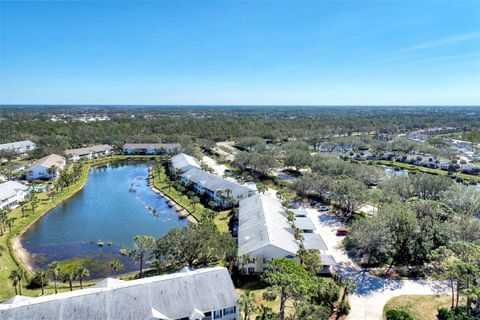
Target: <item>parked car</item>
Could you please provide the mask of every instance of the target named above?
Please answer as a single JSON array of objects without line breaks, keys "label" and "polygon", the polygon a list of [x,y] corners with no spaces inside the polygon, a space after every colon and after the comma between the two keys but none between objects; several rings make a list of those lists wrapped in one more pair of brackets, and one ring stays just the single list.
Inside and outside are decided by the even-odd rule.
[{"label": "parked car", "polygon": [[323,211],[327,211],[330,209],[326,206],[320,206],[318,210],[318,211],[322,212]]},{"label": "parked car", "polygon": [[344,236],[350,234],[350,230],[349,230],[345,228],[339,228],[338,230],[337,228],[336,235],[339,236]]}]

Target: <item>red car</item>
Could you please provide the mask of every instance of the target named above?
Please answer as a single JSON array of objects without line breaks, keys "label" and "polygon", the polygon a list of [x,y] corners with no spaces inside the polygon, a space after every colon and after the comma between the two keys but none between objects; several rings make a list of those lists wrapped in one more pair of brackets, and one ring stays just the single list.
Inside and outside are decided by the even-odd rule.
[{"label": "red car", "polygon": [[342,236],[350,234],[350,231],[348,229],[344,228],[339,228],[338,230],[337,228],[336,235],[338,236]]}]

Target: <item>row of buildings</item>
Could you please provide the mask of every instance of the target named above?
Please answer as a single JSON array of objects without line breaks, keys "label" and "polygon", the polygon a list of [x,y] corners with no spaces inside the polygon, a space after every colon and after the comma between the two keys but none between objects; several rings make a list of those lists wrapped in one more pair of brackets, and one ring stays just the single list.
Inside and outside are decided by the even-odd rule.
[{"label": "row of buildings", "polygon": [[453,160],[438,158],[433,156],[429,156],[414,154],[400,154],[389,152],[373,153],[368,151],[342,154],[342,158],[346,158],[358,160],[383,160],[400,162],[435,169],[439,169],[452,172],[462,172],[468,174],[480,174],[480,166],[464,160]]},{"label": "row of buildings", "polygon": [[[255,191],[213,174],[201,170],[199,162],[194,158],[188,155],[181,153],[171,157],[170,166],[173,174],[179,175],[181,183],[186,186],[190,185],[196,193],[206,195],[219,207],[227,208],[239,204],[238,223],[238,255],[248,257],[247,261],[240,266],[243,274],[255,274],[262,273],[271,260],[277,258],[286,258],[298,260],[298,252],[302,245],[307,250],[318,250],[321,255],[325,273],[330,273],[331,267],[335,265],[333,257],[326,254],[327,248],[321,236],[316,232],[314,225],[309,219],[304,209],[292,209],[295,216],[294,221],[290,222],[287,217],[287,211],[283,206],[281,202],[275,195],[254,193]],[[294,228],[300,229],[303,233],[303,240],[295,240]]]},{"label": "row of buildings", "polygon": [[8,143],[0,144],[0,152],[4,152],[9,151],[14,152],[21,155],[29,152],[35,149],[36,149],[36,144],[31,141],[27,140],[23,140],[25,141],[20,141]]},{"label": "row of buildings", "polygon": [[172,157],[170,161],[171,171],[180,177],[180,181],[183,185],[191,187],[197,194],[205,196],[215,203],[217,207],[227,208],[237,204],[240,200],[248,198],[254,194],[254,190],[242,186],[237,183],[223,178],[217,175],[202,170],[198,161],[194,158],[183,153],[181,153]]},{"label": "row of buildings", "polygon": [[0,319],[57,320],[87,319],[92,320],[127,320],[131,319],[148,320],[240,320],[239,300],[228,270],[222,267],[212,267],[195,270],[183,269],[176,273],[133,280],[125,281],[108,278],[90,288],[33,298],[24,296],[16,296],[0,304]]}]

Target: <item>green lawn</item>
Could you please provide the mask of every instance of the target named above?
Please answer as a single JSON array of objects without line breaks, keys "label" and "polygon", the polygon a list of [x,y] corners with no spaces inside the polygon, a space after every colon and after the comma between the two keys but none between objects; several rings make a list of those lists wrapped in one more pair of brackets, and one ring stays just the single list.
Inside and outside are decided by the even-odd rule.
[{"label": "green lawn", "polygon": [[[19,235],[32,223],[60,203],[64,201],[82,189],[88,177],[88,173],[91,167],[106,164],[117,161],[132,160],[147,160],[155,158],[151,156],[121,155],[114,155],[114,156],[84,162],[79,180],[74,184],[63,190],[63,192],[53,199],[48,199],[47,192],[37,193],[39,202],[34,214],[31,210],[30,202],[23,205],[26,215],[22,216],[21,206],[8,213],[8,218],[14,218],[16,219],[12,225],[12,233],[7,231],[5,235],[0,238],[0,245],[6,249],[0,257],[0,302],[14,295],[15,291],[9,279],[10,272],[20,266],[26,269],[13,253],[12,240]],[[187,196],[179,192],[172,187],[169,192],[166,181],[167,177],[163,174],[154,178],[154,186],[174,199],[181,205],[186,208],[198,219],[200,218],[200,213],[204,210],[204,206],[199,203],[193,208]],[[216,216],[215,221],[220,231],[224,232],[228,232],[228,211],[222,211]],[[35,296],[40,295],[40,289],[30,290],[22,286],[22,295]],[[69,290],[68,284],[62,284],[58,287],[60,292]],[[53,286],[51,285],[45,289],[46,294],[53,293]],[[85,286],[94,284],[94,282],[86,282]],[[24,286],[26,283],[26,279],[22,281]],[[65,170],[72,170],[70,166]],[[79,286],[76,282],[75,286]]]},{"label": "green lawn", "polygon": [[[197,220],[201,220],[201,213],[206,209],[204,205],[200,203],[198,203],[193,207],[187,195],[176,190],[173,186],[169,188],[168,183],[169,178],[164,171],[159,172],[154,175],[153,184],[155,187],[174,200],[183,207],[187,209]],[[218,228],[222,232],[228,232],[229,210],[218,212],[214,220]]]},{"label": "green lawn", "polygon": [[[93,166],[101,165],[116,161],[129,160],[142,160],[151,159],[151,156],[130,156],[116,155],[111,157],[87,161],[83,167],[79,180],[74,184],[64,189],[62,193],[52,200],[48,200],[47,193],[37,193],[39,203],[34,214],[30,211],[31,206],[28,202],[22,206],[26,209],[26,215],[22,218],[22,211],[20,206],[8,213],[8,217],[16,219],[13,224],[11,233],[7,232],[4,236],[0,237],[0,245],[6,249],[0,257],[0,301],[4,300],[15,294],[14,288],[11,286],[11,282],[8,278],[11,271],[21,266],[26,269],[19,260],[15,257],[12,246],[12,240],[24,230],[32,223],[44,214],[82,189],[87,179],[89,170]],[[40,294],[40,290],[28,290],[24,287],[21,293],[25,295],[36,296]],[[53,293],[50,287],[46,289],[46,293]],[[68,290],[68,286],[64,286],[61,290]],[[71,169],[70,165],[67,170]]]},{"label": "green lawn", "polygon": [[[14,294],[14,290],[8,278],[11,271],[21,266],[21,262],[17,260],[14,255],[11,242],[13,238],[20,234],[28,226],[58,204],[62,202],[80,190],[86,181],[91,164],[86,164],[82,169],[81,177],[76,183],[69,187],[64,189],[63,193],[58,196],[53,200],[49,200],[46,193],[38,193],[39,204],[34,213],[31,212],[29,203],[22,205],[26,210],[26,214],[23,218],[21,207],[16,208],[8,214],[8,218],[15,218],[12,228],[12,232],[7,234],[0,238],[0,245],[7,249],[0,258],[0,300],[3,300]],[[30,295],[38,295],[40,291],[38,290],[29,290],[23,289],[23,294]]]}]

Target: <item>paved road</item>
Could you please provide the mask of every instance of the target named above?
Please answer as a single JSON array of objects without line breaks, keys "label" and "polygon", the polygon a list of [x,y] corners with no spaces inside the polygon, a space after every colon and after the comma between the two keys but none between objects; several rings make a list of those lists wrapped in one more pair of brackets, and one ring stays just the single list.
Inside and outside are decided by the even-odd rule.
[{"label": "paved road", "polygon": [[335,233],[336,229],[343,226],[336,217],[327,213],[320,213],[313,209],[306,209],[309,217],[312,221],[329,249],[327,253],[331,254],[339,264],[336,269],[338,275],[344,279],[350,279],[356,283],[357,287],[354,293],[349,296],[351,311],[348,317],[349,320],[381,320],[383,315],[383,308],[387,301],[394,297],[402,295],[419,295],[442,294],[448,294],[448,292],[442,283],[420,280],[394,280],[381,278],[370,275],[363,269],[356,266],[341,248],[342,237],[337,237]]}]

